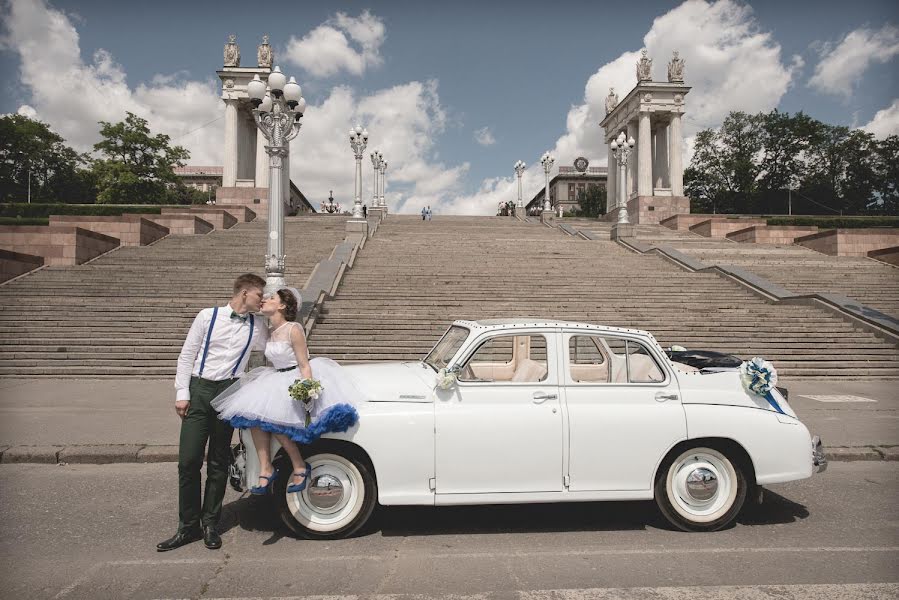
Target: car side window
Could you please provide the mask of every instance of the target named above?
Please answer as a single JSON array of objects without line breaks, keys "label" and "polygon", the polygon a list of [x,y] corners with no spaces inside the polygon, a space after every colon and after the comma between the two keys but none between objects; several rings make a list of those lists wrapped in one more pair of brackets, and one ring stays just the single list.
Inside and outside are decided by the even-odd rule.
[{"label": "car side window", "polygon": [[664,374],[645,346],[638,342],[610,336],[592,335],[572,335],[569,340],[569,374],[574,383],[650,383],[664,381]]},{"label": "car side window", "polygon": [[479,382],[516,382],[523,383],[544,381],[548,376],[546,338],[542,335],[499,335],[490,338],[481,345],[463,366],[458,375],[458,381]]}]

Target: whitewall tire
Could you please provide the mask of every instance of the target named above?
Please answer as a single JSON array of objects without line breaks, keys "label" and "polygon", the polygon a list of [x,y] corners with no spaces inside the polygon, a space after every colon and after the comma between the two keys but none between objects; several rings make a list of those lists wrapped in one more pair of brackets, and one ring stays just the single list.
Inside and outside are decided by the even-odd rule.
[{"label": "whitewall tire", "polygon": [[348,537],[355,533],[368,521],[376,505],[377,492],[376,483],[369,464],[352,453],[339,451],[311,451],[305,459],[312,468],[312,473],[306,488],[299,493],[287,493],[286,488],[292,477],[288,475],[292,472],[289,460],[284,456],[278,460],[279,471],[286,475],[277,479],[273,490],[282,520],[295,534],[308,539],[336,539]]},{"label": "whitewall tire", "polygon": [[740,512],[746,498],[748,486],[746,476],[740,464],[717,449],[698,446],[670,454],[663,463],[657,475],[655,489],[655,498],[661,512],[672,525],[684,531],[713,531],[721,529],[732,523]]}]

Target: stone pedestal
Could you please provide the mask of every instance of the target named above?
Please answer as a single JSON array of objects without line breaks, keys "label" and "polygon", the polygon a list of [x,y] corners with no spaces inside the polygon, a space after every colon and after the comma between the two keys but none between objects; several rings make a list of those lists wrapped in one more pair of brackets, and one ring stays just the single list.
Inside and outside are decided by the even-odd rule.
[{"label": "stone pedestal", "polygon": [[367,240],[369,226],[366,220],[349,219],[346,223],[346,233],[345,240],[360,246],[364,245],[366,238]]},{"label": "stone pedestal", "polygon": [[616,223],[612,228],[610,234],[611,240],[616,241],[621,238],[632,238],[636,237],[636,226],[631,224],[620,224]]},{"label": "stone pedestal", "polygon": [[555,219],[555,213],[551,210],[543,210],[541,213],[541,222],[543,223],[552,225]]},{"label": "stone pedestal", "polygon": [[386,212],[386,207],[373,207],[368,209],[368,213],[369,217],[376,217],[380,223],[386,216],[387,210]]},{"label": "stone pedestal", "polygon": [[689,198],[682,196],[639,196],[630,200],[628,204],[629,221],[634,224],[658,224],[663,220],[679,214],[688,214],[690,210]]}]

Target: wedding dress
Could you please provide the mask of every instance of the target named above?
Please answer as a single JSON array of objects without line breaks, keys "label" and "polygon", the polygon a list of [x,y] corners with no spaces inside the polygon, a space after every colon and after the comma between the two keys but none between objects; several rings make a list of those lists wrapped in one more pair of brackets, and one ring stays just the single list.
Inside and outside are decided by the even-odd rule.
[{"label": "wedding dress", "polygon": [[328,358],[315,358],[310,360],[313,376],[322,386],[320,396],[308,404],[291,398],[288,390],[291,384],[302,378],[291,342],[298,335],[304,335],[302,328],[297,322],[288,322],[273,331],[265,349],[265,356],[274,366],[256,368],[243,375],[240,380],[213,400],[212,405],[221,419],[240,429],[257,427],[269,432],[285,434],[298,443],[309,444],[328,432],[344,432],[357,423],[358,413],[355,406],[366,399],[359,387],[339,364]]}]

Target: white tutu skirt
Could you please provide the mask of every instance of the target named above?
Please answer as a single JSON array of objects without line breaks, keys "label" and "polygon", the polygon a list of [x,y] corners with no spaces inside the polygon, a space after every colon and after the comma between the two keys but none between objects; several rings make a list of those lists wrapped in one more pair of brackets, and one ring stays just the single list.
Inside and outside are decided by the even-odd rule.
[{"label": "white tutu skirt", "polygon": [[272,367],[258,367],[243,375],[240,380],[214,399],[211,404],[218,413],[218,418],[227,421],[235,428],[242,429],[257,427],[266,431],[287,435],[293,440],[302,444],[310,444],[325,433],[346,431],[357,423],[359,418],[355,406],[365,399],[360,389],[337,362],[326,358],[315,358],[310,361],[314,378],[322,383],[321,395],[309,405],[293,399],[287,388],[302,376],[297,368],[287,371],[279,371]]}]

